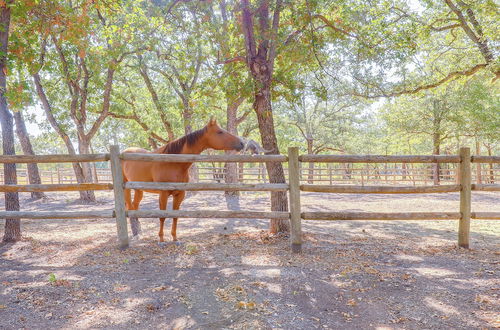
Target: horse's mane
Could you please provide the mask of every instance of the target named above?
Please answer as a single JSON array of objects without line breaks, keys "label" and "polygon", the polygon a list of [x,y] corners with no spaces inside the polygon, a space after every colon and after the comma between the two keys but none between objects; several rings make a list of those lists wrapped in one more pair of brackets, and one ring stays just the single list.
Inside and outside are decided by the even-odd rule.
[{"label": "horse's mane", "polygon": [[154,153],[167,154],[177,154],[181,153],[184,146],[186,144],[190,146],[194,145],[204,134],[206,131],[206,127],[188,134],[180,138],[166,144],[166,145],[159,148],[154,151]]}]

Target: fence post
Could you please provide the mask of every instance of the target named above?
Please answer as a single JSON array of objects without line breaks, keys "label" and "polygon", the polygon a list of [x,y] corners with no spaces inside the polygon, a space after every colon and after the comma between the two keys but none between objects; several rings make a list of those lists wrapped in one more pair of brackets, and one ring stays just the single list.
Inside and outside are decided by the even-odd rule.
[{"label": "fence post", "polygon": [[125,204],[123,182],[123,177],[121,165],[119,145],[112,145],[110,148],[110,159],[113,183],[114,194],[115,204],[115,215],[120,248],[124,249],[129,246],[129,242],[127,224],[127,218],[125,208]]},{"label": "fence post", "polygon": [[459,247],[469,248],[470,219],[471,217],[471,161],[470,148],[460,148],[460,182],[461,186],[460,197],[460,207],[461,217],[459,221],[458,238],[458,243]]},{"label": "fence post", "polygon": [[331,164],[329,163],[327,163],[327,165],[329,176],[329,184],[332,185],[332,171]]},{"label": "fence post", "polygon": [[301,252],[302,244],[301,219],[300,189],[300,173],[299,166],[298,147],[288,147],[288,159],[289,194],[291,235],[291,240],[292,252],[297,253]]}]

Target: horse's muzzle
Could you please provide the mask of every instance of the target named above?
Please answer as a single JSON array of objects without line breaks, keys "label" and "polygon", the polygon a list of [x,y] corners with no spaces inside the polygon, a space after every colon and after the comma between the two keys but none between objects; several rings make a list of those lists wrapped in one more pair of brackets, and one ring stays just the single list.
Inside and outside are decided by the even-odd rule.
[{"label": "horse's muzzle", "polygon": [[234,150],[239,151],[241,151],[244,147],[245,146],[243,142],[239,141],[240,142],[235,143],[234,148]]}]

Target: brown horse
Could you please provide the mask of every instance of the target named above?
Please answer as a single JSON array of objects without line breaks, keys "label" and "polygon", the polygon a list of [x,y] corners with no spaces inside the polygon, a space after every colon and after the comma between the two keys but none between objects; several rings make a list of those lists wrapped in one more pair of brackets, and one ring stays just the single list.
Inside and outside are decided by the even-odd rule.
[{"label": "brown horse", "polygon": [[[213,117],[204,128],[186,135],[163,146],[152,152],[158,154],[199,154],[205,150],[210,148],[218,150],[241,150],[244,146],[239,137],[231,134],[219,126]],[[193,163],[177,163],[134,161],[123,161],[122,166],[124,182],[130,181],[153,182],[189,182],[189,169]],[[173,195],[173,210],[178,210],[185,196],[185,191],[151,191],[147,190],[145,191],[159,194],[159,208],[164,211],[167,207],[168,196]],[[132,202],[130,189],[125,189],[125,200],[127,210],[137,210],[142,199],[144,191],[136,189],[133,202]],[[178,218],[173,218],[171,232],[173,241],[177,241],[176,231]],[[159,236],[160,242],[164,242],[164,238],[163,231],[165,218],[160,218],[160,223]],[[149,151],[139,148],[128,148],[123,152],[132,153],[149,153]]]}]

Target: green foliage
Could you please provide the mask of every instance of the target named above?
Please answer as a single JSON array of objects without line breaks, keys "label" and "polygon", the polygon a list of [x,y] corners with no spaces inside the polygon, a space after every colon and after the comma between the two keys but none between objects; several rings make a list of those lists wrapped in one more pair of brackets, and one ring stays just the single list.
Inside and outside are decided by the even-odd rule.
[{"label": "green foliage", "polygon": [[[478,38],[474,39],[458,22],[458,17],[443,0],[422,0],[409,2],[400,0],[354,0],[326,1],[284,1],[280,15],[271,97],[274,104],[274,120],[281,151],[291,144],[299,145],[307,152],[307,139],[312,140],[312,153],[430,153],[433,148],[432,140],[437,133],[444,152],[454,152],[458,143],[475,139],[498,146],[499,109],[498,84],[491,81],[498,76],[498,5],[492,0],[453,2],[463,13],[470,9],[474,17],[464,13],[466,24]],[[245,47],[241,23],[241,6],[239,1],[187,1],[171,2],[136,0],[109,1],[63,0],[28,0],[13,2],[9,55],[9,75],[7,96],[12,109],[29,113],[41,109],[31,75],[39,73],[55,117],[74,143],[81,138],[76,122],[81,119],[86,133],[104,110],[104,96],[110,67],[114,73],[109,114],[92,140],[94,151],[105,151],[110,142],[151,148],[152,140],[160,144],[168,139],[168,123],[176,137],[183,135],[188,124],[194,129],[202,127],[212,114],[225,123],[228,107],[239,98],[245,99],[238,108],[238,118],[252,107],[254,88],[243,56]],[[36,151],[44,153],[65,152],[51,126],[45,121],[40,123],[41,133],[34,141]],[[258,139],[256,116],[250,113],[239,127],[239,134]],[[86,101],[79,100],[79,106],[87,110],[71,113],[73,83],[86,88]],[[157,99],[145,83],[144,71],[148,75]],[[462,73],[478,65],[485,66],[469,74]],[[257,1],[251,1],[252,10],[257,13]],[[269,1],[271,12],[277,7],[275,1]],[[376,101],[376,96],[397,96]],[[256,40],[262,37],[256,28]]]},{"label": "green foliage", "polygon": [[50,273],[52,274],[49,274],[48,279],[51,284],[52,284],[56,283],[57,279],[56,280],[56,275],[54,273]]}]

